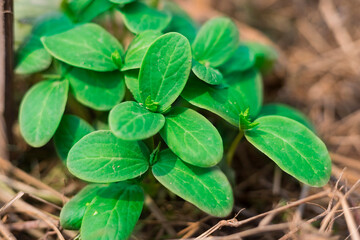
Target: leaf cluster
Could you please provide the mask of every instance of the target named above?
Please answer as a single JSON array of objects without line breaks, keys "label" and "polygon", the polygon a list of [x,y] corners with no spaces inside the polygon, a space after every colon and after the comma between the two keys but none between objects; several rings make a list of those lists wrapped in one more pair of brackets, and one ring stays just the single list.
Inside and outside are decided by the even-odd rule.
[{"label": "leaf cluster", "polygon": [[[199,29],[189,16],[172,2],[166,1],[161,10],[135,0],[69,0],[62,3],[62,13],[53,14],[39,20],[29,37],[17,53],[17,73],[30,74],[42,71],[44,80],[37,83],[27,92],[21,103],[19,117],[20,130],[25,140],[33,147],[42,147],[53,138],[57,152],[71,173],[89,184],[64,206],[60,218],[62,226],[69,229],[80,229],[82,239],[128,239],[140,215],[144,202],[144,193],[141,182],[150,174],[167,189],[211,215],[223,217],[231,212],[234,200],[231,185],[218,165],[223,158],[225,146],[217,129],[206,117],[199,113],[198,108],[212,112],[228,122],[253,145],[277,164],[280,168],[300,181],[311,186],[322,186],[328,181],[331,169],[329,154],[323,142],[316,136],[314,128],[302,113],[285,105],[277,104],[263,105],[263,89],[262,76],[271,69],[278,55],[271,47],[260,44],[240,41],[237,27],[230,19],[222,17],[209,20]],[[120,13],[122,22],[133,39],[125,51],[121,41],[100,25],[90,22],[98,15]],[[76,115],[64,113],[73,109],[68,99],[69,93],[81,104],[96,115],[106,116],[108,124],[104,129],[89,123]]]}]

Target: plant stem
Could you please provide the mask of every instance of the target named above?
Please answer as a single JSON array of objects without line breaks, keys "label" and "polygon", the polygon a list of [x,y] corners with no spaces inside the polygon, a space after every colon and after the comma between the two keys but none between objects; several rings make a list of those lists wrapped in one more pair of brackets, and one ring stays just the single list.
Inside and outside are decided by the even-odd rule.
[{"label": "plant stem", "polygon": [[231,144],[226,155],[226,162],[227,162],[229,166],[231,166],[234,155],[238,145],[240,141],[243,138],[244,134],[244,133],[241,129]]}]

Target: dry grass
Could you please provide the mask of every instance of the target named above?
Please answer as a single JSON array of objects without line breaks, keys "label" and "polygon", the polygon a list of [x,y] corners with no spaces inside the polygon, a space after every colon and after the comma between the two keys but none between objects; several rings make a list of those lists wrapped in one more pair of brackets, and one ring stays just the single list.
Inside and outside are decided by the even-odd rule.
[{"label": "dry grass", "polygon": [[[267,100],[287,103],[300,109],[312,119],[320,136],[326,143],[330,151],[333,162],[332,179],[324,188],[311,188],[301,185],[295,180],[280,171],[267,159],[248,144],[243,143],[238,147],[233,164],[236,174],[234,219],[221,220],[208,216],[190,205],[171,195],[169,196],[163,188],[149,184],[157,194],[147,197],[145,208],[132,239],[264,239],[359,239],[360,213],[360,191],[358,187],[360,176],[360,83],[359,79],[360,29],[358,29],[360,4],[357,0],[342,1],[338,0],[266,0],[237,0],[231,1],[191,0],[178,0],[198,21],[203,21],[222,12],[240,21],[239,26],[243,37],[268,42],[268,38],[248,27],[250,25],[266,33],[281,52],[281,60],[274,75],[265,79]],[[60,229],[58,219],[59,209],[68,200],[66,196],[72,196],[84,185],[67,174],[59,159],[54,158],[53,148],[49,145],[43,150],[35,150],[28,148],[21,139],[15,125],[16,146],[12,146],[13,164],[0,158],[0,233],[1,239],[73,239],[77,233]],[[16,82],[14,99],[17,103],[28,85],[23,82]]]}]

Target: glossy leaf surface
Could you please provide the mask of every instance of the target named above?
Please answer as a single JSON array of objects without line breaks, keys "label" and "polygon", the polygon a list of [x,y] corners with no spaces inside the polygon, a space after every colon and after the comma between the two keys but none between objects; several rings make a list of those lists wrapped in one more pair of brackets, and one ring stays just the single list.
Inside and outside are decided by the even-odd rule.
[{"label": "glossy leaf surface", "polygon": [[83,137],[88,134],[95,130],[95,129],[84,120],[74,115],[64,115],[56,132],[54,136],[54,142],[56,150],[62,160],[66,163],[67,156],[72,146],[77,142]]},{"label": "glossy leaf surface", "polygon": [[225,175],[220,170],[218,167],[208,168],[200,168],[187,164],[182,161],[173,153],[168,149],[158,154],[158,161],[152,166],[152,171],[156,179],[169,190],[209,214],[220,217],[225,217],[230,213],[233,207],[233,193],[229,182]]},{"label": "glossy leaf surface", "polygon": [[109,110],[116,105],[122,101],[125,95],[125,85],[124,76],[121,72],[117,71],[107,72],[99,72],[78,68],[73,68],[67,73],[66,78],[70,81],[71,90],[76,99],[81,103],[87,106],[96,110],[103,111]]},{"label": "glossy leaf surface", "polygon": [[107,185],[94,184],[90,184],[85,187],[78,193],[68,202],[65,204],[60,213],[60,223],[63,228],[71,230],[79,230],[81,226],[82,220],[86,210],[92,201],[97,195],[100,190]]},{"label": "glossy leaf surface", "polygon": [[196,106],[210,111],[220,116],[233,125],[238,127],[240,119],[239,114],[249,108],[250,119],[255,119],[259,112],[262,104],[263,96],[263,88],[262,79],[260,73],[254,70],[251,70],[246,72],[233,74],[226,76],[225,82],[229,87],[219,88],[210,86],[197,79],[191,78],[188,83],[183,92],[182,95],[187,101]]},{"label": "glossy leaf surface", "polygon": [[134,38],[126,52],[125,58],[125,62],[121,70],[123,71],[131,69],[137,69],[141,67],[142,61],[144,56],[146,52],[150,46],[155,40],[157,38],[163,34],[159,31],[149,30],[143,32],[139,34]]},{"label": "glossy leaf surface", "polygon": [[160,112],[167,109],[175,101],[182,91],[185,85],[191,70],[191,51],[189,42],[185,37],[177,33],[168,33],[158,38],[149,48],[143,60],[139,75],[139,85],[140,95],[144,104],[146,99],[150,96],[150,100],[157,103],[159,107],[158,111]]},{"label": "glossy leaf surface", "polygon": [[87,23],[76,27],[65,32],[47,37],[43,37],[42,41],[46,49],[56,58],[70,65],[96,71],[112,71],[117,69],[120,67],[112,60],[112,54],[118,52],[121,56],[123,53],[123,49],[121,45],[117,40],[117,39],[97,24]]},{"label": "glossy leaf surface", "polygon": [[164,126],[160,133],[162,137],[172,151],[184,161],[193,165],[201,167],[210,167],[216,165],[221,159],[223,155],[223,145],[221,137],[217,130],[205,117],[193,110],[179,107],[174,107],[166,116],[166,121]]},{"label": "glossy leaf surface", "polygon": [[315,132],[315,128],[314,126],[308,118],[300,111],[284,104],[268,104],[263,106],[260,112],[258,117],[271,115],[280,116],[286,117],[292,119],[301,123],[307,127],[314,132]]},{"label": "glossy leaf surface", "polygon": [[222,83],[223,81],[223,76],[220,71],[216,69],[209,66],[206,66],[200,63],[195,60],[193,60],[194,63],[192,69],[193,73],[201,80],[202,80],[207,83],[213,85],[218,85]]},{"label": "glossy leaf surface", "polygon": [[91,203],[84,215],[81,231],[81,235],[82,239],[87,240],[111,239],[122,240],[128,239],[133,229],[141,214],[144,201],[144,194],[142,188],[138,185],[123,182],[112,184],[107,187],[100,192],[98,194]]},{"label": "glossy leaf surface", "polygon": [[200,29],[192,45],[193,55],[196,60],[203,64],[207,63],[213,67],[218,67],[229,59],[236,50],[238,46],[239,42],[239,34],[238,30],[236,26],[230,19],[223,17],[219,17],[210,20],[203,25]]},{"label": "glossy leaf surface", "polygon": [[165,29],[169,23],[171,19],[170,15],[167,14],[156,9],[150,7],[143,3],[139,1],[134,2],[130,3],[119,9],[123,16],[123,19],[126,26],[130,31],[137,34],[147,30],[154,30],[161,31]]},{"label": "glossy leaf surface", "polygon": [[46,144],[51,139],[58,127],[65,109],[68,93],[69,84],[67,80],[59,81],[46,80],[48,81],[43,81],[36,84],[25,94],[20,106],[19,120],[20,130],[22,135],[28,144],[34,147],[40,147]]},{"label": "glossy leaf surface", "polygon": [[144,143],[139,141],[125,141],[118,138],[109,131],[97,131],[87,135],[77,142],[70,151],[68,156],[67,165],[70,172],[79,178],[91,182],[105,183],[122,181],[134,178],[139,176],[146,172],[149,166],[148,161],[150,153],[148,149]]},{"label": "glossy leaf surface", "polygon": [[127,101],[116,106],[110,111],[109,118],[109,123],[111,131],[118,137],[125,140],[140,140],[148,138],[154,135],[159,132],[162,127],[164,126],[165,120],[164,116],[161,114],[148,111],[147,109],[135,102]]},{"label": "glossy leaf surface", "polygon": [[325,185],[329,180],[331,172],[331,162],[329,154],[325,145],[314,133],[302,124],[294,120],[285,117],[277,116],[264,116],[255,120],[260,125],[250,130],[244,132],[247,140],[276,163],[280,168],[300,181],[311,186],[315,186],[319,187]]}]

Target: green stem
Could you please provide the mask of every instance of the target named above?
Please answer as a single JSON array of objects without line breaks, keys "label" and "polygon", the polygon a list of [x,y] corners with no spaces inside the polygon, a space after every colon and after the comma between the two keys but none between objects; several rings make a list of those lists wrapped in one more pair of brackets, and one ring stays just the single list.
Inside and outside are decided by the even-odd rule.
[{"label": "green stem", "polygon": [[240,141],[243,138],[244,134],[244,133],[241,129],[240,131],[235,138],[231,144],[226,155],[226,160],[229,166],[231,166],[234,155],[238,145]]}]

